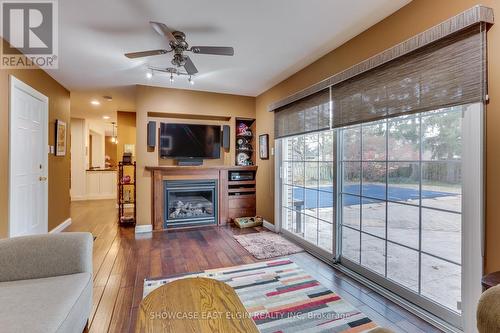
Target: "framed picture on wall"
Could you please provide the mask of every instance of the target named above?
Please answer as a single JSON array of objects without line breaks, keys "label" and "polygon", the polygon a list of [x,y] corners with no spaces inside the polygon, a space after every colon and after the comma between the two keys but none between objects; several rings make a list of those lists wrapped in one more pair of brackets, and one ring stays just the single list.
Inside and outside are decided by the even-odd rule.
[{"label": "framed picture on wall", "polygon": [[263,135],[259,135],[259,155],[260,159],[265,159],[263,160],[269,159],[269,135],[267,134],[261,134]]},{"label": "framed picture on wall", "polygon": [[66,122],[57,119],[55,125],[55,156],[65,156],[66,154],[66,148],[67,130],[67,126]]}]

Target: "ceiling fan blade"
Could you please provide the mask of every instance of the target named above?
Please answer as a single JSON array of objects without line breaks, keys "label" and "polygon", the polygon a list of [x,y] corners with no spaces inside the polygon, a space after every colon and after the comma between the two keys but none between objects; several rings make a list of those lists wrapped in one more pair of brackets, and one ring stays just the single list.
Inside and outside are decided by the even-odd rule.
[{"label": "ceiling fan blade", "polygon": [[222,55],[229,56],[233,56],[234,54],[234,49],[231,47],[208,46],[207,46],[192,46],[190,50],[194,53],[201,54]]},{"label": "ceiling fan blade", "polygon": [[186,56],[185,61],[184,67],[186,71],[189,75],[193,75],[197,73],[198,73],[198,71],[196,67],[192,61],[188,56]]},{"label": "ceiling fan blade", "polygon": [[174,43],[177,44],[178,42],[177,40],[170,30],[165,24],[160,22],[156,22],[150,21],[150,23],[154,30],[159,34],[166,37],[169,41]]},{"label": "ceiling fan blade", "polygon": [[132,59],[135,58],[145,57],[150,56],[159,55],[167,53],[168,51],[163,49],[159,49],[157,50],[144,51],[138,52],[126,53],[125,56]]}]

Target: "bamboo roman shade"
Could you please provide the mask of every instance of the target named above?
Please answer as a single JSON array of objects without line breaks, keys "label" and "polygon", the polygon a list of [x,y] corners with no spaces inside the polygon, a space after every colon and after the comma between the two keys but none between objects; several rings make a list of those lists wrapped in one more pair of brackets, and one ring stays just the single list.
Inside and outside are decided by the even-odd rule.
[{"label": "bamboo roman shade", "polygon": [[484,101],[486,97],[486,24],[493,21],[491,8],[476,6],[404,42],[344,71],[320,82],[294,95],[288,97],[269,106],[269,110],[275,112],[275,137],[277,138],[403,115],[409,113],[420,112],[458,105]]},{"label": "bamboo roman shade", "polygon": [[419,112],[457,105],[483,101],[484,95],[483,86],[484,78],[483,39],[478,26],[460,33],[413,52],[332,87],[332,127],[339,127],[355,123],[365,122],[388,117],[397,116],[410,112]]},{"label": "bamboo roman shade", "polygon": [[276,110],[275,117],[275,129],[276,137],[281,137],[316,131],[324,130],[330,128],[330,96],[329,87],[323,90],[294,102]]}]

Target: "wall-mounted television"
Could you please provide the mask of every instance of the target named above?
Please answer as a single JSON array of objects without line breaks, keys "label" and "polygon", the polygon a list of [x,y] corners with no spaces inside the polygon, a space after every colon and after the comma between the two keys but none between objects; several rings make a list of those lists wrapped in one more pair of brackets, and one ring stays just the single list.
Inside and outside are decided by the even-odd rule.
[{"label": "wall-mounted television", "polygon": [[216,159],[220,158],[221,142],[221,127],[216,125],[181,124],[165,123],[160,123],[160,138],[159,142],[160,158],[191,159]]}]

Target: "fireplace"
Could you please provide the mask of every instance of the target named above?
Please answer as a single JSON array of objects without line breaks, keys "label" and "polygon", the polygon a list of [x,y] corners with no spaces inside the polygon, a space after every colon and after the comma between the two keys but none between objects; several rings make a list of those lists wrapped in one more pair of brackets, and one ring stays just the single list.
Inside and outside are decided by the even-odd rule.
[{"label": "fireplace", "polygon": [[217,209],[218,205],[217,198],[217,180],[164,180],[164,228],[183,227],[187,226],[216,224],[218,215]]}]

